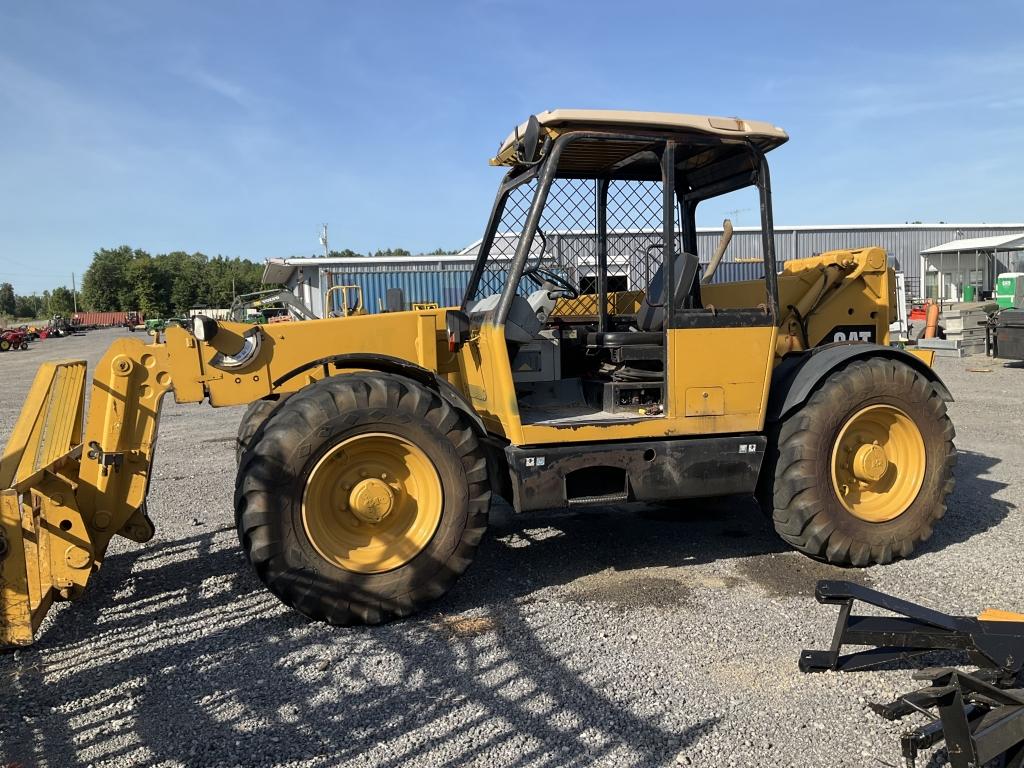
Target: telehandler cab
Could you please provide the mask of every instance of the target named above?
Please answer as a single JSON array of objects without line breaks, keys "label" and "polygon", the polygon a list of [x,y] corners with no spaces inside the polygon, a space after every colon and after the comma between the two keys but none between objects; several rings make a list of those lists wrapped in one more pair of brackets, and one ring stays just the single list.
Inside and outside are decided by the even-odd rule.
[{"label": "telehandler cab", "polygon": [[[115,534],[143,543],[155,532],[145,507],[162,397],[217,406],[251,404],[240,426],[235,508],[239,539],[257,575],[277,597],[306,616],[335,624],[376,623],[411,613],[444,593],[469,564],[486,528],[492,492],[519,510],[755,493],[786,542],[815,558],[861,566],[905,556],[932,533],[952,486],[954,430],[945,412],[948,392],[930,367],[931,359],[888,346],[896,285],[881,248],[830,252],[777,265],[766,154],[789,138],[783,130],[763,122],[662,113],[556,110],[532,117],[503,142],[492,164],[506,167],[461,306],[258,326],[195,317],[192,329],[171,327],[153,344],[127,338],[115,342],[95,370],[85,419],[85,363],[46,363],[38,374],[0,464],[1,642],[28,645],[53,599],[79,598]],[[725,239],[709,264],[699,263],[695,214],[700,203],[745,187],[759,197],[763,275],[757,280],[723,281]]]}]

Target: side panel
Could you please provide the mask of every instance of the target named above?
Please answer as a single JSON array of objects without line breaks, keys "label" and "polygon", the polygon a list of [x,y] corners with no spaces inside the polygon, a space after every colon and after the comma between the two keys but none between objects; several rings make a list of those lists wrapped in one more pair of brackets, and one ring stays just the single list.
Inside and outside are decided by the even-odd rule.
[{"label": "side panel", "polygon": [[503,328],[489,323],[484,323],[470,340],[461,346],[457,355],[459,375],[465,395],[490,432],[505,437],[514,443],[521,443],[524,438]]},{"label": "side panel", "polygon": [[715,434],[758,431],[762,430],[777,329],[773,326],[671,329],[668,333],[668,427],[677,435]]},{"label": "side panel", "polygon": [[32,602],[33,595],[30,586],[29,567],[19,501],[17,491],[9,489],[0,492],[0,647],[26,645],[32,642],[34,632]]}]

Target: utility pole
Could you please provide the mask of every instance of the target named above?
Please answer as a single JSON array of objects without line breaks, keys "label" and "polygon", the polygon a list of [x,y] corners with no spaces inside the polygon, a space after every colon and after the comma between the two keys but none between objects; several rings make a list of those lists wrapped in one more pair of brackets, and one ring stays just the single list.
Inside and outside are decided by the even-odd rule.
[{"label": "utility pole", "polygon": [[322,231],[319,240],[324,249],[324,258],[329,257],[328,234],[328,226],[326,222],[322,226]]},{"label": "utility pole", "polygon": [[750,211],[752,208],[743,208],[739,209],[734,209],[726,212],[729,216],[731,218],[735,219],[738,227],[739,223],[739,214]]},{"label": "utility pole", "polygon": [[73,312],[77,315],[77,293],[75,277],[75,273],[72,273],[72,277],[73,289],[72,291],[73,295]]}]

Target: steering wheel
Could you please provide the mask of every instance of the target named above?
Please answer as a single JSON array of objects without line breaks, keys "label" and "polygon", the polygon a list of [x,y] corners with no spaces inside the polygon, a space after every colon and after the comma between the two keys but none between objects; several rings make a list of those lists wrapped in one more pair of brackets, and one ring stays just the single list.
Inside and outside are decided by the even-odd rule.
[{"label": "steering wheel", "polygon": [[535,266],[526,269],[523,273],[523,277],[528,278],[539,287],[543,288],[545,282],[560,290],[563,294],[563,298],[573,299],[577,298],[581,295],[579,288],[570,282],[568,278],[558,274],[549,269],[543,267]]}]

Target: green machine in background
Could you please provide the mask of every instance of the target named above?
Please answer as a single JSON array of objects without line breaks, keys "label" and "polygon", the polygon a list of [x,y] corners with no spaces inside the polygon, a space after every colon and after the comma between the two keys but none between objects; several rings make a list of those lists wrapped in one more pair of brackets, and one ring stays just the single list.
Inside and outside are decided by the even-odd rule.
[{"label": "green machine in background", "polygon": [[996,299],[1000,309],[1013,308],[1024,308],[1024,273],[1020,272],[998,274],[996,282]]}]

